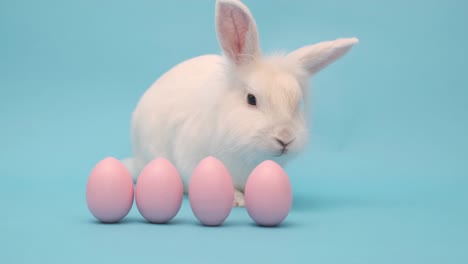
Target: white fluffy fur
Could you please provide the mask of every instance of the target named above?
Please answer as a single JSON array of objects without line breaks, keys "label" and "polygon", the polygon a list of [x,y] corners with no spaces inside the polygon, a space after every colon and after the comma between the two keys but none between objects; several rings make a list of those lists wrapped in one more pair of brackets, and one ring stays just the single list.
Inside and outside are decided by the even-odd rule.
[{"label": "white fluffy fur", "polygon": [[[255,166],[265,159],[274,160],[283,166],[303,149],[307,141],[307,129],[305,113],[300,106],[302,101],[307,102],[308,78],[346,53],[358,40],[354,38],[325,42],[302,48],[289,54],[270,56],[262,56],[259,46],[257,30],[254,20],[249,10],[240,0],[217,0],[216,5],[216,27],[218,39],[224,55],[206,55],[190,59],[177,65],[162,76],[144,93],[133,114],[131,129],[133,149],[133,157],[123,161],[136,179],[142,168],[154,158],[164,157],[170,160],[178,169],[183,179],[186,192],[193,168],[205,157],[213,156],[224,162],[231,174],[235,188],[242,192],[248,176]],[[280,138],[285,142],[293,140],[286,154],[278,156],[282,148],[275,138]],[[248,93],[255,95],[257,100],[257,107],[248,105],[247,100]],[[241,200],[235,204],[244,204]]]}]

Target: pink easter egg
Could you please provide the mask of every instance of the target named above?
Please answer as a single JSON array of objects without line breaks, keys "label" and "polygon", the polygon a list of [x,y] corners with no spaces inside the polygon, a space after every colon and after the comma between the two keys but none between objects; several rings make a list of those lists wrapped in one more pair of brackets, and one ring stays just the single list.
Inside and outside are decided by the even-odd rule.
[{"label": "pink easter egg", "polygon": [[228,170],[220,160],[210,156],[204,159],[197,165],[192,174],[189,185],[189,192],[188,192],[191,208],[195,216],[203,225],[212,226],[217,226],[222,225],[229,215],[231,211],[234,197],[234,188],[231,177]]},{"label": "pink easter egg", "polygon": [[246,183],[244,195],[246,208],[249,215],[259,226],[275,226],[280,224],[288,215],[292,205],[292,188],[288,176],[281,166],[273,161],[268,160],[259,164],[251,173]]},{"label": "pink easter egg", "polygon": [[158,158],[147,164],[141,172],[138,178],[135,190],[135,198],[137,207],[141,215],[149,222],[162,224],[167,222],[174,218],[180,210],[183,199],[183,182],[177,170],[171,162],[164,158]]},{"label": "pink easter egg", "polygon": [[107,223],[113,223],[118,222],[128,214],[133,204],[134,198],[133,180],[129,172],[123,164],[118,160],[112,157],[108,157],[99,162],[93,169],[90,174],[88,179],[86,191],[86,197],[88,208],[93,215],[95,217],[102,222]]}]

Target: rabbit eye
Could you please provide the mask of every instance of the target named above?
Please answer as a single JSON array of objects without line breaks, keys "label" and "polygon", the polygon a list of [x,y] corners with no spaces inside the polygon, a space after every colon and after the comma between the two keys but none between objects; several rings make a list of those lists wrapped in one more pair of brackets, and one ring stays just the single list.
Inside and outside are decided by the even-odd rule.
[{"label": "rabbit eye", "polygon": [[247,101],[249,105],[256,106],[256,97],[254,95],[250,94],[248,94],[247,99]]}]

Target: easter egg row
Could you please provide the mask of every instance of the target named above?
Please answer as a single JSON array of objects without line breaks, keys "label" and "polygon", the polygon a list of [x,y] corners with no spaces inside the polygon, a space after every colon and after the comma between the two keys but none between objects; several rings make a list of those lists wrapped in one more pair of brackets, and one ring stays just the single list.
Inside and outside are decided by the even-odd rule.
[{"label": "easter egg row", "polygon": [[[123,219],[130,211],[134,201],[140,214],[149,222],[159,224],[166,223],[175,217],[179,211],[183,201],[184,189],[182,179],[174,165],[168,160],[164,158],[156,158],[145,166],[139,176],[135,187],[130,173],[120,161],[112,157],[108,157],[99,162],[90,173],[86,189],[86,197],[88,208],[94,217],[105,223],[115,223]],[[222,225],[228,217],[231,211],[234,198],[234,188],[229,171],[220,160],[211,156],[200,161],[193,171],[188,188],[188,197],[193,214],[203,225],[212,226]],[[260,226],[277,226],[288,216],[292,203],[292,191],[288,176],[281,166],[273,161],[267,160],[258,165],[249,176],[244,190],[245,206],[250,217]]]}]

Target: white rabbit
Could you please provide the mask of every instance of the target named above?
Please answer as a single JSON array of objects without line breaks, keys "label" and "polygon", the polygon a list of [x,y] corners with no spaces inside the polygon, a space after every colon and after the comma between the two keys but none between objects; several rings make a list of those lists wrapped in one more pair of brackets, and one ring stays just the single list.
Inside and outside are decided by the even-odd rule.
[{"label": "white rabbit", "polygon": [[155,82],[143,95],[133,113],[131,130],[133,157],[123,160],[136,182],[139,173],[146,164],[157,157],[167,158],[176,166],[184,182],[184,191],[187,192],[189,180],[194,167],[205,157],[212,156],[221,160],[229,170],[236,190],[233,206],[244,206],[243,190],[247,179],[252,170],[262,161],[270,159],[283,166],[303,149],[307,141],[308,133],[306,124],[308,79],[313,75],[344,55],[359,41],[355,38],[339,39],[303,47],[288,54],[263,56],[260,50],[256,24],[249,9],[239,0],[217,0],[215,9],[216,33],[224,55],[206,55],[193,58],[183,62],[171,69]]}]

